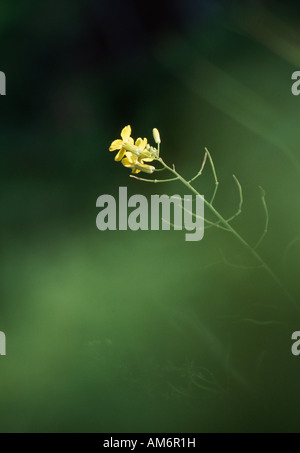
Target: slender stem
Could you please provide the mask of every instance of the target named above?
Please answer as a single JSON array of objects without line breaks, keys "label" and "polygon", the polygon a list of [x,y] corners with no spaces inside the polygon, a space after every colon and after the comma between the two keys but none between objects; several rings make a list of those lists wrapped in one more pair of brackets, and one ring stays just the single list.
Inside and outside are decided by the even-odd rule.
[{"label": "slender stem", "polygon": [[[216,223],[210,221],[196,214],[184,207],[184,203],[183,202],[182,210],[192,215],[193,216],[202,220],[206,223],[211,227],[215,227],[221,229],[225,231],[229,231],[228,229],[220,225],[220,222],[216,222]],[[182,197],[178,197],[180,198],[174,196],[174,198],[180,199],[180,200],[184,202],[184,200]],[[207,226],[206,229],[208,228]]]},{"label": "slender stem", "polygon": [[[271,277],[275,281],[294,304],[297,309],[298,307],[293,297],[285,287],[277,276],[265,262],[255,249],[253,249],[235,229],[231,225],[213,206],[213,205],[204,198],[204,203],[209,209],[220,221],[243,245],[254,257]],[[165,168],[175,175],[188,189],[196,195],[200,195],[198,191],[186,180],[176,171],[175,167],[171,168],[160,158],[158,159]]]},{"label": "slender stem", "polygon": [[[230,222],[240,215],[242,211],[243,200],[243,196],[242,187],[235,175],[233,175],[234,180],[236,183],[238,188],[239,194],[239,203],[238,210],[230,217],[225,220],[228,222]],[[209,226],[205,228],[207,229],[212,227],[213,226]],[[216,225],[220,223],[220,219],[217,223],[216,221]]]},{"label": "slender stem", "polygon": [[219,183],[216,172],[212,157],[211,156],[211,155],[207,148],[205,148],[205,150],[209,158],[209,159],[213,173],[215,182],[215,187],[213,195],[210,201],[211,206],[212,205],[216,195],[218,189]]},{"label": "slender stem", "polygon": [[164,168],[156,168],[155,171],[158,172],[167,170],[163,167]]},{"label": "slender stem", "polygon": [[236,217],[242,212],[243,200],[243,194],[242,187],[239,181],[235,175],[233,173],[233,177],[237,185],[239,193],[239,204],[237,212],[229,219],[226,221],[230,221],[232,220]]},{"label": "slender stem", "polygon": [[204,169],[208,154],[208,153],[206,150],[205,152],[202,164],[200,169],[198,173],[190,180],[187,182],[191,183],[195,180],[200,176],[201,176]]},{"label": "slender stem", "polygon": [[233,267],[239,269],[243,269],[248,270],[253,269],[257,269],[262,267],[261,264],[256,266],[243,266],[232,263],[228,261],[224,254],[222,250],[220,248],[220,253],[222,257],[223,262],[228,266]]},{"label": "slender stem", "polygon": [[288,257],[288,255],[292,247],[300,240],[300,236],[298,236],[291,241],[290,241],[285,250],[282,262],[282,266],[283,264],[284,266]]},{"label": "slender stem", "polygon": [[215,186],[215,187],[211,200],[210,199],[210,204],[212,204],[214,200],[218,189],[218,183],[219,185],[218,181]]},{"label": "slender stem", "polygon": [[261,191],[261,198],[265,214],[265,226],[263,232],[261,236],[254,247],[256,250],[262,242],[264,238],[268,231],[269,219],[269,214],[267,206],[265,199],[265,193],[264,189],[260,186],[259,187]]},{"label": "slender stem", "polygon": [[131,174],[129,176],[132,178],[142,181],[147,182],[154,183],[167,182],[174,181],[179,179],[178,177],[166,179],[159,179],[161,180],[154,179],[150,179],[138,177]]}]

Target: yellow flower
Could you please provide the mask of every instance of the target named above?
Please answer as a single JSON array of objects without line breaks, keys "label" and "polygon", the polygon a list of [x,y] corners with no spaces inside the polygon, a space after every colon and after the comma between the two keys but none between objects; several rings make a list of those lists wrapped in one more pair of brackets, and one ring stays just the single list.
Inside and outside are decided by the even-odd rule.
[{"label": "yellow flower", "polygon": [[132,137],[131,136],[131,126],[129,125],[125,127],[124,127],[121,132],[121,136],[122,140],[118,139],[113,141],[110,146],[109,151],[114,151],[118,150],[118,152],[115,157],[115,161],[121,161],[124,156],[126,152],[126,151],[123,147],[124,144],[128,144],[133,145],[134,141]]},{"label": "yellow flower", "polygon": [[151,157],[151,153],[147,150],[147,140],[145,137],[144,139],[138,138],[135,143],[135,146],[138,147],[141,153],[140,157],[139,155],[139,160],[143,162],[151,162],[155,159]]},{"label": "yellow flower", "polygon": [[[144,164],[143,160],[147,160],[146,159],[142,159],[138,157],[135,153],[127,152],[125,157],[122,159],[122,163],[125,167],[130,168],[132,169],[132,173],[136,174],[142,171],[150,174],[154,172],[155,168],[154,166],[149,166],[151,165]],[[154,159],[150,159],[151,161]]]},{"label": "yellow flower", "polygon": [[145,137],[144,139],[138,138],[135,143],[135,145],[138,149],[141,154],[139,155],[135,153],[128,151],[126,153],[126,157],[122,159],[122,164],[126,167],[132,169],[132,173],[136,174],[142,171],[148,173],[154,173],[155,167],[146,164],[143,162],[151,162],[155,159],[151,157],[150,152],[146,148],[147,144],[147,140]]}]

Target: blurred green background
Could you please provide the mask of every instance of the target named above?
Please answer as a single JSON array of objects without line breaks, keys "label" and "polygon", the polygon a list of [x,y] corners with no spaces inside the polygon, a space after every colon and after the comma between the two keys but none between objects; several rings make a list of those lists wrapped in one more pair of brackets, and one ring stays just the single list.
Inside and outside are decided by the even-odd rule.
[{"label": "blurred green background", "polygon": [[[262,269],[257,269],[249,254],[228,233],[209,229],[201,242],[185,242],[183,232],[99,232],[96,227],[96,198],[103,193],[118,194],[118,186],[127,186],[129,194],[186,193],[179,184],[153,185],[130,179],[128,170],[115,163],[108,147],[125,125],[132,124],[133,135],[150,137],[153,126],[161,130],[163,158],[189,179],[200,167],[206,145],[213,155],[220,183],[215,206],[227,217],[238,208],[238,194],[231,174],[235,173],[244,188],[243,214],[234,221],[234,225],[252,245],[256,242],[264,228],[264,214],[258,186],[264,187],[270,214],[269,231],[259,251],[298,301],[299,288],[299,144],[299,98],[291,94],[291,72],[300,69],[299,9],[286,3],[249,1],[165,1],[148,6],[136,1],[56,0],[49,2],[13,2],[0,1],[1,67],[7,78],[7,95],[1,97],[0,115],[1,247],[0,328],[7,336],[7,356],[0,357],[0,432],[167,432],[298,431],[300,359],[291,354],[291,333],[300,329],[299,311]],[[208,167],[196,184],[200,192],[209,197],[213,190],[213,177]]]}]

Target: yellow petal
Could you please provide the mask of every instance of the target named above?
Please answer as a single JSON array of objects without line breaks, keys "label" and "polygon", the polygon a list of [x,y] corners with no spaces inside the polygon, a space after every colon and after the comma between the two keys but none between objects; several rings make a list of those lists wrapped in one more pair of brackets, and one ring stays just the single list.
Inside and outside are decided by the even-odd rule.
[{"label": "yellow petal", "polygon": [[139,147],[142,151],[144,150],[147,144],[147,140],[146,138],[142,139],[143,138],[138,138],[135,143],[135,145]]},{"label": "yellow petal", "polygon": [[[146,157],[139,155],[141,156],[137,156],[138,160],[138,163],[139,161],[142,165],[145,162],[151,162],[155,159],[151,157],[150,157]],[[148,154],[150,155],[151,154],[147,152],[147,150],[144,150],[143,153]]]},{"label": "yellow petal", "polygon": [[136,169],[132,169],[132,173],[135,174],[141,173],[140,172],[140,170]]},{"label": "yellow petal", "polygon": [[110,146],[109,151],[113,151],[121,149],[123,141],[119,139],[116,140],[114,140]]},{"label": "yellow petal", "polygon": [[133,153],[132,153],[128,151],[127,153],[126,151],[126,156],[129,162],[133,165],[135,164],[136,161],[137,163],[138,157],[138,156]]},{"label": "yellow petal", "polygon": [[115,157],[115,161],[121,161],[124,156],[126,152],[124,148],[121,148],[120,151],[119,150]]},{"label": "yellow petal", "polygon": [[131,128],[129,124],[128,126],[124,127],[121,132],[121,136],[123,140],[123,141],[127,141],[130,138],[131,134]]},{"label": "yellow petal", "polygon": [[133,164],[128,160],[129,159],[125,157],[124,159],[123,157],[122,163],[125,167],[130,168],[132,168]]}]

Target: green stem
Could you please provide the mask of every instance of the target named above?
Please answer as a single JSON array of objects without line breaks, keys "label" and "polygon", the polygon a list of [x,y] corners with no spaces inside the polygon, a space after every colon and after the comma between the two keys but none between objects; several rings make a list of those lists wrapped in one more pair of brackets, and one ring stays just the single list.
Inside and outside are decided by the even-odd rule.
[{"label": "green stem", "polygon": [[166,179],[158,179],[160,180],[154,179],[150,179],[138,177],[134,175],[130,174],[129,176],[132,178],[142,181],[146,182],[155,183],[161,183],[173,181],[178,180],[178,177]]},{"label": "green stem", "polygon": [[265,214],[265,225],[264,230],[261,236],[257,242],[254,248],[257,249],[262,242],[264,238],[268,231],[269,219],[269,215],[268,210],[265,199],[265,193],[264,189],[260,186],[259,187],[261,191],[261,198]]},{"label": "green stem", "polygon": [[[277,276],[272,270],[264,261],[262,258],[243,238],[231,225],[212,205],[211,203],[204,198],[204,203],[209,209],[218,219],[243,245],[261,265],[270,276],[278,285],[282,290],[294,304],[297,309],[298,307],[293,297],[290,293],[285,287]],[[160,157],[159,160],[165,168],[175,175],[188,189],[196,195],[200,195],[200,193],[186,180],[176,171],[174,165],[171,169]]]},{"label": "green stem", "polygon": [[219,183],[216,172],[212,157],[211,156],[211,155],[207,148],[205,148],[205,150],[209,158],[209,159],[213,173],[214,178],[215,182],[215,187],[214,192],[210,201],[210,205],[213,205],[214,200],[218,189]]}]

